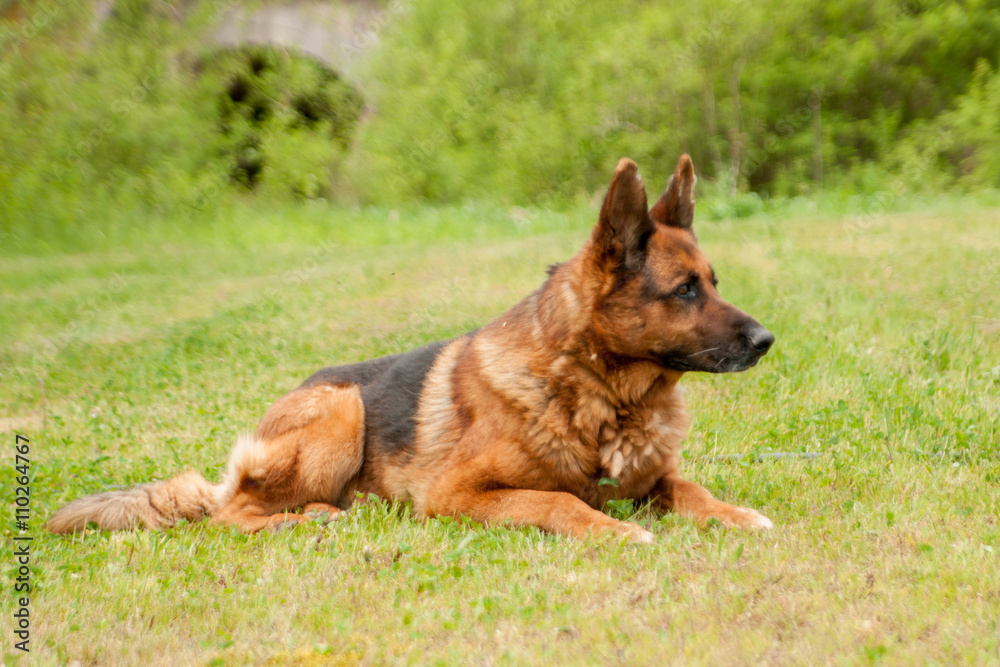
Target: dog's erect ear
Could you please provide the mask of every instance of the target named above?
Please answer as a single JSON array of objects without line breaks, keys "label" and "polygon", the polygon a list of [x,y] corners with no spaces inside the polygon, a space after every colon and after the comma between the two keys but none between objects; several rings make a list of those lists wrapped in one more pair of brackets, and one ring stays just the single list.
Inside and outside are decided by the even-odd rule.
[{"label": "dog's erect ear", "polygon": [[641,267],[649,237],[656,228],[648,215],[646,192],[636,164],[628,158],[621,158],[617,167],[600,212],[599,220],[593,234],[594,249],[598,260],[602,265],[611,270],[631,272]]},{"label": "dog's erect ear", "polygon": [[683,154],[679,160],[675,173],[671,178],[666,190],[650,211],[650,217],[659,224],[686,229],[692,229],[694,213],[693,189],[696,181],[692,162],[688,154]]}]

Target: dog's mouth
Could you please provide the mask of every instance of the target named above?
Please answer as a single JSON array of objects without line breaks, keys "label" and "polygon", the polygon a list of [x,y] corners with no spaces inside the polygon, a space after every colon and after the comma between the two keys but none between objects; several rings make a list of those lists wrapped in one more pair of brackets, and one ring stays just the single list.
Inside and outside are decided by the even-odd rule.
[{"label": "dog's mouth", "polygon": [[762,357],[767,353],[767,349],[761,350],[750,348],[729,352],[723,350],[719,348],[713,348],[691,354],[681,354],[675,353],[655,354],[660,364],[669,369],[690,372],[727,373],[743,372],[757,365]]}]

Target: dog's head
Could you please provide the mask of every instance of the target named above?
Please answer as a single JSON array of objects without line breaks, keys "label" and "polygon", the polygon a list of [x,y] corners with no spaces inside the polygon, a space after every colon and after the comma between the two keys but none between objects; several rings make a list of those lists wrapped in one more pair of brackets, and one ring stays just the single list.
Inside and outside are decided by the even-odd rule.
[{"label": "dog's head", "polygon": [[647,209],[646,193],[635,163],[628,159],[620,160],[602,207],[589,250],[592,266],[602,286],[596,290],[593,313],[593,327],[606,352],[625,360],[651,360],[668,369],[680,371],[739,372],[754,366],[773,344],[774,336],[749,315],[728,303],[718,293],[716,275],[710,263],[698,247],[693,228],[695,174],[689,155],[682,156],[666,190],[651,209]]}]

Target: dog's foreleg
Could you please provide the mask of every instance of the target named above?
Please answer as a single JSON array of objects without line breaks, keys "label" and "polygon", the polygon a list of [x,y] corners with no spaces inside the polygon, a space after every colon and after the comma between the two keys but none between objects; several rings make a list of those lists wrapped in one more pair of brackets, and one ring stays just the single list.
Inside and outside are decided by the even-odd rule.
[{"label": "dog's foreleg", "polygon": [[699,525],[704,525],[712,518],[718,519],[725,526],[735,528],[769,529],[773,527],[772,521],[755,510],[729,504],[715,498],[707,489],[696,483],[674,476],[662,478],[651,494],[661,510],[670,511],[695,520]]},{"label": "dog's foreleg", "polygon": [[430,516],[441,515],[466,515],[483,524],[517,526],[533,525],[551,533],[568,535],[580,538],[605,534],[620,535],[634,542],[648,543],[653,541],[653,534],[634,523],[616,520],[592,508],[580,499],[570,493],[519,489],[498,489],[496,490],[454,493],[437,493],[426,513]]}]

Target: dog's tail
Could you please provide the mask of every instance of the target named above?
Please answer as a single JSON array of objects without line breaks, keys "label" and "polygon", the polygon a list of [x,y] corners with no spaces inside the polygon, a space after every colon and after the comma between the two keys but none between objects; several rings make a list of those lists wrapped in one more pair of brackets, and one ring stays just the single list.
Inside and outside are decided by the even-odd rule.
[{"label": "dog's tail", "polygon": [[91,522],[103,530],[124,530],[143,527],[154,530],[173,526],[180,520],[196,521],[214,515],[232,499],[250,461],[255,443],[252,437],[246,435],[239,438],[231,456],[226,474],[221,484],[213,484],[192,470],[168,480],[154,482],[127,489],[104,492],[79,498],[60,508],[47,522],[47,529],[54,533],[71,533],[85,530]]}]

